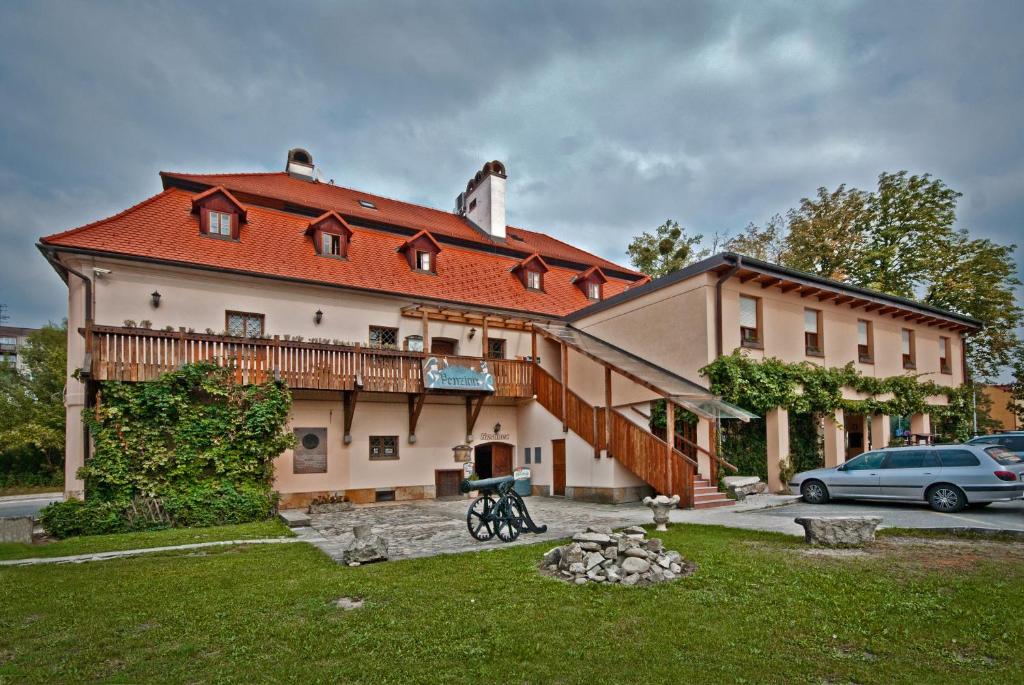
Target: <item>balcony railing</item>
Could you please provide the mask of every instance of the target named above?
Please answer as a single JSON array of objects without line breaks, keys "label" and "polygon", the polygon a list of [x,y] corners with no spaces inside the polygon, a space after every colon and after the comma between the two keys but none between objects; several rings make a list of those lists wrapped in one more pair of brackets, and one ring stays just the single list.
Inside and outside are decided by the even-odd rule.
[{"label": "balcony railing", "polygon": [[[424,393],[422,377],[423,354],[362,346],[337,345],[267,338],[250,338],[93,325],[91,329],[91,373],[94,380],[150,381],[185,364],[207,361],[234,369],[237,383],[258,384],[277,378],[293,389],[410,393]],[[530,397],[533,393],[532,364],[526,361],[486,359],[487,365],[495,381],[495,397]],[[480,369],[481,359],[476,357],[446,356],[450,365]]]}]

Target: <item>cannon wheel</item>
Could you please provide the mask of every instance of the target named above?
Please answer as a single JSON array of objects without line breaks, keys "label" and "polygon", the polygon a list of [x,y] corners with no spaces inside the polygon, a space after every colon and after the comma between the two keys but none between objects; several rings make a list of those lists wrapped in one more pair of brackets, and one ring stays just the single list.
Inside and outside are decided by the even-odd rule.
[{"label": "cannon wheel", "polygon": [[494,531],[503,542],[513,542],[519,535],[521,531],[522,513],[518,498],[506,496],[498,504],[498,510],[494,516]]},{"label": "cannon wheel", "polygon": [[492,538],[495,532],[491,521],[491,516],[495,506],[495,501],[488,495],[480,495],[472,502],[467,512],[467,526],[472,537],[479,541],[486,541]]}]

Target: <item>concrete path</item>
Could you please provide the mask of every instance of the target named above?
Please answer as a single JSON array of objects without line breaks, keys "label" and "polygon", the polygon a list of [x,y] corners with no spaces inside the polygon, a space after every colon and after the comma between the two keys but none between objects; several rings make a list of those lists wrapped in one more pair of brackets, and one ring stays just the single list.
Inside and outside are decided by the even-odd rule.
[{"label": "concrete path", "polygon": [[261,544],[287,544],[305,541],[297,537],[291,538],[267,538],[243,540],[219,541],[149,548],[103,552],[55,557],[47,557],[23,559],[5,560],[0,561],[0,567],[7,566],[30,566],[52,564],[80,563],[130,557],[161,552],[190,550],[222,546],[252,545]]},{"label": "concrete path", "polygon": [[30,516],[37,519],[39,512],[50,503],[63,500],[63,493],[55,492],[51,493],[41,493],[26,495],[0,496],[0,518]]}]

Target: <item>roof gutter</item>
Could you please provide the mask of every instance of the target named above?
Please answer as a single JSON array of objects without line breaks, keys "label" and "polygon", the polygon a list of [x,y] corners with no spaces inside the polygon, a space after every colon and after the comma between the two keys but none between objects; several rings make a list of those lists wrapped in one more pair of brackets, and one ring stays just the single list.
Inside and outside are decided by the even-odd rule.
[{"label": "roof gutter", "polygon": [[733,276],[742,267],[742,256],[737,255],[735,259],[735,263],[726,271],[719,276],[715,284],[716,297],[715,301],[716,341],[716,359],[723,356],[723,348],[724,344],[723,331],[722,290],[724,282]]},{"label": "roof gutter", "polygon": [[59,274],[63,272],[77,277],[82,280],[85,290],[85,304],[84,308],[85,316],[85,322],[88,326],[93,323],[93,296],[92,281],[82,273],[70,267],[56,259],[54,250],[45,246],[41,243],[37,243],[37,247],[47,261]]}]

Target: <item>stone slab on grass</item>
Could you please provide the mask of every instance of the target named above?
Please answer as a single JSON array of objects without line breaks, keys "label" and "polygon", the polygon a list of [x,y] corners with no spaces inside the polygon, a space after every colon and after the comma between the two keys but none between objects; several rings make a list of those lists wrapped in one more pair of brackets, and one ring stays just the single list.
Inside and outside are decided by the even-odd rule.
[{"label": "stone slab on grass", "polygon": [[12,517],[0,518],[0,543],[26,543],[31,544],[34,524],[32,517],[28,516],[22,516],[20,517]]},{"label": "stone slab on grass", "polygon": [[808,544],[827,547],[856,547],[873,542],[875,538],[875,531],[882,522],[882,518],[875,516],[842,516],[838,517],[798,517],[793,520],[805,529],[805,539]]},{"label": "stone slab on grass", "polygon": [[279,512],[278,517],[290,528],[309,527],[311,524],[310,516],[304,510],[292,509],[290,510],[283,510]]}]

